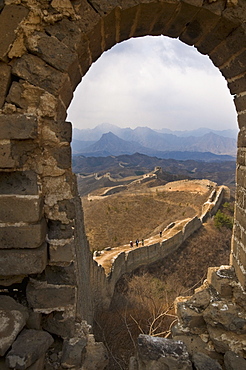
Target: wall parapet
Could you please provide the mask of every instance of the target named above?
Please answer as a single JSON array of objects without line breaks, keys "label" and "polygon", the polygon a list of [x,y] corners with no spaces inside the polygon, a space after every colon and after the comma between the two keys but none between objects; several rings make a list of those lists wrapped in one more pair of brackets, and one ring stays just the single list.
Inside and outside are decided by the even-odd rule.
[{"label": "wall parapet", "polygon": [[[143,265],[154,263],[176,251],[192,234],[198,230],[207,219],[215,214],[219,208],[224,198],[225,193],[227,197],[229,189],[224,186],[216,186],[216,188],[212,190],[206,202],[202,206],[201,216],[196,215],[196,216],[190,219],[179,222],[173,223],[171,236],[158,242],[148,245],[119,253],[113,260],[110,272],[107,275],[102,265],[94,264],[92,268],[100,270],[98,274],[96,273],[93,274],[96,280],[93,280],[93,285],[100,286],[102,288],[96,288],[97,293],[101,291],[105,292],[105,287],[101,285],[106,283],[106,291],[105,298],[99,298],[98,295],[94,296],[94,300],[96,311],[100,300],[100,307],[107,308],[112,298],[117,281],[125,274],[133,272],[136,269]],[[107,276],[105,281],[106,274]]]}]

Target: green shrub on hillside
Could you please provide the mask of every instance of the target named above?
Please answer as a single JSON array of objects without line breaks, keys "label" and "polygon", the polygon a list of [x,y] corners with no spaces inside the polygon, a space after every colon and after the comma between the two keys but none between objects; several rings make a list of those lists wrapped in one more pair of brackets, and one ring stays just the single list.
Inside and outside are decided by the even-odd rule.
[{"label": "green shrub on hillside", "polygon": [[216,228],[220,229],[221,227],[225,227],[229,229],[232,229],[233,225],[233,218],[223,213],[222,211],[218,210],[215,216],[214,217],[214,223]]}]

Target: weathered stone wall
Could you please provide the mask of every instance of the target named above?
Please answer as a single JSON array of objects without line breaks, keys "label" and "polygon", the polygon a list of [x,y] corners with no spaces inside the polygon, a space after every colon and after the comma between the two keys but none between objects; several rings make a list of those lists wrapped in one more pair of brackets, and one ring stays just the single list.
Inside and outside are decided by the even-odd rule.
[{"label": "weathered stone wall", "polygon": [[[246,288],[245,209],[245,128],[246,106],[245,91],[246,87],[245,70],[245,27],[246,5],[244,0],[99,0],[0,0],[0,34],[5,36],[0,41],[0,190],[0,281],[6,294],[10,294],[14,283],[18,284],[17,292],[25,297],[26,304],[31,311],[39,314],[43,322],[49,317],[49,333],[55,332],[62,337],[67,347],[66,338],[79,337],[75,329],[82,318],[90,320],[92,315],[91,308],[89,261],[93,265],[89,252],[83,225],[83,219],[76,187],[76,181],[71,169],[71,124],[66,121],[66,110],[72,99],[75,88],[92,63],[105,51],[118,42],[137,36],[161,34],[177,38],[189,45],[193,45],[202,53],[208,55],[227,80],[230,91],[235,98],[239,127],[237,174],[237,196],[233,242],[231,260],[242,288]],[[79,366],[75,359],[69,360],[63,356],[64,367]],[[71,328],[64,333],[64,325]]]},{"label": "weathered stone wall", "polygon": [[139,248],[131,250],[127,252],[122,252],[117,255],[112,263],[111,271],[107,278],[104,268],[96,263],[93,266],[93,274],[91,277],[91,281],[94,291],[93,297],[94,297],[95,310],[106,309],[109,307],[117,281],[126,273],[131,273],[139,267],[143,265],[150,264],[164,258],[178,249],[185,241],[185,240],[202,226],[203,221],[212,216],[216,213],[223,200],[228,188],[224,186],[221,186],[213,189],[208,199],[202,206],[203,213],[201,217],[196,216],[186,221],[180,231],[179,223],[173,227],[173,231],[171,236],[159,242]]}]

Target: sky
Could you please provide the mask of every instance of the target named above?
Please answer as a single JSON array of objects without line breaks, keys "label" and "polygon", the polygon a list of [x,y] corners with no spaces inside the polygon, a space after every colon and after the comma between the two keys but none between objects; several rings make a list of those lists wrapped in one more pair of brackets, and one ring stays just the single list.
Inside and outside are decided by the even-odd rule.
[{"label": "sky", "polygon": [[105,53],[93,64],[76,89],[73,100],[69,107],[67,120],[73,123],[73,127],[81,129],[92,128],[102,123],[109,123],[122,127],[129,127],[133,129],[139,126],[147,126],[154,129],[168,128],[172,130],[192,130],[201,127],[205,127],[217,130],[230,129],[237,129],[236,113],[233,101],[224,78],[208,57],[201,54],[193,47],[188,46],[180,41],[163,36],[154,37],[146,36],[146,37],[131,39],[118,44]]}]

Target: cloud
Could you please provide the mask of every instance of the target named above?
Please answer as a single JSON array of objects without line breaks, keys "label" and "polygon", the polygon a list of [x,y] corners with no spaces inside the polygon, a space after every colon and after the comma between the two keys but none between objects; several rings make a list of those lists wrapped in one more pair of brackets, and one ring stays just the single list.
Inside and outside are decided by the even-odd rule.
[{"label": "cloud", "polygon": [[225,81],[218,69],[214,67],[208,57],[199,54],[195,48],[186,45],[177,40],[164,37],[148,37],[132,39],[117,45],[105,53],[93,64],[75,92],[75,96],[69,109],[68,119],[72,121],[74,126],[78,128],[94,127],[103,122],[108,122],[123,127],[148,126],[154,128],[166,127],[172,129],[193,129],[204,126],[216,129],[237,128],[235,108]]}]

